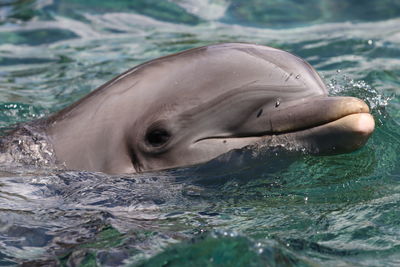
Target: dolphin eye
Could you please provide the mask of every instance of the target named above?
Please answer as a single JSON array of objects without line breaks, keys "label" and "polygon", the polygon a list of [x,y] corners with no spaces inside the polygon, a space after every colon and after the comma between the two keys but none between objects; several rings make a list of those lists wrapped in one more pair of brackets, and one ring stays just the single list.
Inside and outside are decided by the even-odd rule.
[{"label": "dolphin eye", "polygon": [[171,136],[166,130],[162,129],[153,129],[146,134],[146,140],[151,146],[155,147],[159,147],[165,144],[169,140]]}]

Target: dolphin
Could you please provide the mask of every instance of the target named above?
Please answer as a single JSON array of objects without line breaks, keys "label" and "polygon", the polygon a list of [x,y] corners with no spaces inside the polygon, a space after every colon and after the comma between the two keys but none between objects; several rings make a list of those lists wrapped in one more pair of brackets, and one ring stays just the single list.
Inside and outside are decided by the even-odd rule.
[{"label": "dolphin", "polygon": [[[131,173],[166,169],[197,164],[209,161],[232,150],[255,146],[274,147],[284,147],[290,150],[301,150],[312,154],[325,155],[351,152],[363,146],[374,130],[374,120],[366,103],[354,97],[329,97],[327,88],[315,70],[307,62],[292,54],[281,50],[261,45],[240,43],[225,43],[196,48],[152,60],[139,65],[114,78],[72,105],[40,121],[29,124],[24,129],[25,137],[31,135],[42,142],[35,147],[44,148],[46,162],[54,161],[56,165],[71,169],[103,172],[112,174]],[[21,131],[15,131],[14,135],[21,135]]]}]

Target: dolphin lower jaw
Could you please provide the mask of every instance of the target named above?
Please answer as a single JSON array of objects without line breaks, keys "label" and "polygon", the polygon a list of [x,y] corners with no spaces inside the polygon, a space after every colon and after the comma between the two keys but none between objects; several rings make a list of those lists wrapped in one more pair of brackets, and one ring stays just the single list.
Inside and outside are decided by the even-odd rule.
[{"label": "dolphin lower jaw", "polygon": [[331,155],[351,152],[357,150],[365,144],[372,133],[375,125],[372,115],[368,113],[359,113],[348,115],[328,123],[307,129],[264,137],[264,140],[261,139],[256,145],[268,144],[268,148],[284,148],[287,150],[304,152],[305,153],[319,155]]}]

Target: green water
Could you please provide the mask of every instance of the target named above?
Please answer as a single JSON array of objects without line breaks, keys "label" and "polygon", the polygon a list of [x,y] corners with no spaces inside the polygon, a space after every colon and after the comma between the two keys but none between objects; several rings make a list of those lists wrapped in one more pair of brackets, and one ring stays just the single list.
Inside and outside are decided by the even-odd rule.
[{"label": "green water", "polygon": [[351,154],[323,157],[260,154],[255,159],[245,153],[232,156],[232,160],[223,165],[213,162],[196,167],[140,175],[112,176],[96,173],[16,168],[12,166],[0,166],[0,266],[18,265],[111,266],[130,265],[139,266],[400,266],[400,1],[316,0],[305,1],[283,0],[184,0],[156,1],[0,0],[0,131],[9,128],[14,124],[43,117],[72,103],[121,72],[147,60],[186,49],[219,42],[248,42],[268,45],[295,53],[310,62],[323,77],[332,95],[352,95],[365,100],[370,106],[376,121],[376,130],[365,147]]}]

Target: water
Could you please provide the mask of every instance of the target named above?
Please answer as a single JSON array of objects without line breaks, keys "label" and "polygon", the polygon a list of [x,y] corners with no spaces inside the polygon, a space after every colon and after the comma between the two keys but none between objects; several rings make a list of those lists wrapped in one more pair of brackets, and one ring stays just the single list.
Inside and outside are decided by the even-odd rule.
[{"label": "water", "polygon": [[39,118],[67,106],[114,76],[144,61],[181,50],[214,43],[239,41],[263,44],[287,50],[306,59],[320,72],[333,95],[352,95],[365,100],[371,107],[377,126],[375,133],[364,148],[351,154],[323,157],[278,155],[257,151],[244,151],[231,154],[225,164],[213,162],[195,167],[137,175],[109,176],[105,174],[2,166],[0,172],[0,266],[17,265],[114,266],[124,265],[158,266],[164,265],[182,266],[398,266],[400,262],[400,131],[400,3],[396,1],[336,1],[184,0],[156,1],[0,0],[0,126],[3,131],[16,123]]}]

